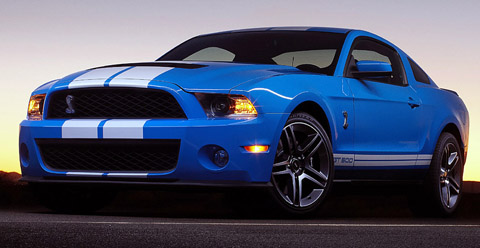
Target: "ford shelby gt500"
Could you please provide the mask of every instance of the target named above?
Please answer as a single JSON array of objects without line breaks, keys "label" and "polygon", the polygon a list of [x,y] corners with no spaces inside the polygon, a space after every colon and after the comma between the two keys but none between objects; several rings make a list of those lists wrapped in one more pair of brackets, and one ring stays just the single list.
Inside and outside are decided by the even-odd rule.
[{"label": "ford shelby gt500", "polygon": [[22,179],[30,184],[48,206],[55,210],[70,211],[93,210],[105,203],[108,197],[101,185],[133,185],[142,184],[166,186],[266,187],[277,207],[292,214],[306,214],[315,211],[324,200],[335,180],[354,181],[373,181],[422,182],[422,206],[440,215],[449,215],[455,210],[462,194],[463,167],[467,156],[469,117],[465,105],[455,92],[439,88],[414,60],[387,40],[365,31],[330,28],[302,27],[278,27],[230,31],[198,36],[186,41],[153,62],[109,65],[77,72],[39,87],[31,94],[27,118],[21,124],[19,144]]}]

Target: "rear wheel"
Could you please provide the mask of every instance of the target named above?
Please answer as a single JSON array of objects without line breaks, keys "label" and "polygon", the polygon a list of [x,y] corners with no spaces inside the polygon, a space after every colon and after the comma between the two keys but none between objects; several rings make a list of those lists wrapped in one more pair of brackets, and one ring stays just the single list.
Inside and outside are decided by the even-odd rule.
[{"label": "rear wheel", "polygon": [[418,196],[414,205],[414,212],[424,215],[428,215],[447,216],[452,215],[458,206],[462,195],[464,162],[459,144],[455,136],[449,133],[442,133],[437,143],[428,174],[424,183],[424,187],[423,196]]},{"label": "rear wheel", "polygon": [[276,155],[272,171],[272,176],[271,180],[273,185],[272,193],[280,208],[288,213],[298,215],[303,215],[313,213],[324,200],[332,184],[334,170],[333,165],[333,156],[331,144],[328,136],[321,124],[310,115],[306,113],[294,113],[289,118],[282,132],[277,148]]}]

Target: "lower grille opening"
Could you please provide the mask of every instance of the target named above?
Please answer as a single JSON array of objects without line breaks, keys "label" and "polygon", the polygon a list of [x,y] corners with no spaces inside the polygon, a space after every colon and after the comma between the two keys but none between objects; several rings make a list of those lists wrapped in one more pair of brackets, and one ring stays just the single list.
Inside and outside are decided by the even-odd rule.
[{"label": "lower grille opening", "polygon": [[177,164],[180,145],[180,140],[125,140],[121,139],[117,140],[101,139],[36,139],[43,162],[47,168],[56,171],[73,171],[116,172],[165,172],[173,170]]}]

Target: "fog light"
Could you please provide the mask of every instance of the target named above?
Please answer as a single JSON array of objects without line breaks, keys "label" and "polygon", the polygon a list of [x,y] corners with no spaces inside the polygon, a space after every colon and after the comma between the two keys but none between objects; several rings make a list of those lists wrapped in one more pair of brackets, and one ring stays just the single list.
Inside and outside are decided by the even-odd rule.
[{"label": "fog light", "polygon": [[226,150],[221,149],[217,151],[216,151],[214,155],[214,161],[216,165],[221,167],[225,166],[228,162],[229,160],[229,156]]},{"label": "fog light", "polygon": [[22,143],[20,146],[20,161],[22,166],[24,167],[28,167],[30,159],[29,156],[29,151],[25,143]]},{"label": "fog light", "polygon": [[244,147],[246,151],[254,153],[257,153],[264,152],[268,151],[269,146],[267,145],[255,145],[251,146],[246,146]]}]

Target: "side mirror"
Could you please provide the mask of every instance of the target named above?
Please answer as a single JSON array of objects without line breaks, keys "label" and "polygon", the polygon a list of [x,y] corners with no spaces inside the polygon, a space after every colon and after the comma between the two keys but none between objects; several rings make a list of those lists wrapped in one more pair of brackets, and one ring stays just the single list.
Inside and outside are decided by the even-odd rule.
[{"label": "side mirror", "polygon": [[386,62],[376,61],[370,61],[364,60],[366,61],[359,61],[356,63],[357,71],[352,71],[352,76],[355,78],[363,78],[384,77],[388,77],[392,75],[392,68],[390,64]]}]

